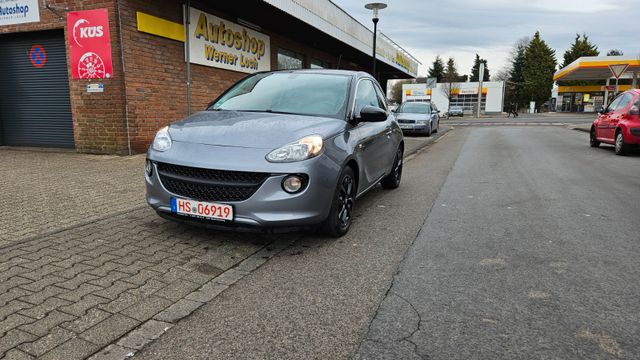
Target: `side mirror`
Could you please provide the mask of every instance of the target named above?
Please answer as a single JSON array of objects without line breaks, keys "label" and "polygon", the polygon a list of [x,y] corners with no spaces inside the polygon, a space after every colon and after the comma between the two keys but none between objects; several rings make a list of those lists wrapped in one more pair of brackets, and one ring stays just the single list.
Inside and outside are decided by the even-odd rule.
[{"label": "side mirror", "polygon": [[599,106],[597,110],[597,111],[599,114],[603,114],[607,112],[606,111],[605,107],[601,106]]},{"label": "side mirror", "polygon": [[364,107],[360,112],[360,116],[358,120],[361,122],[382,122],[387,120],[387,115],[386,111],[380,108],[369,105]]},{"label": "side mirror", "polygon": [[629,111],[629,115],[640,115],[640,106],[638,105],[633,105],[630,109]]}]

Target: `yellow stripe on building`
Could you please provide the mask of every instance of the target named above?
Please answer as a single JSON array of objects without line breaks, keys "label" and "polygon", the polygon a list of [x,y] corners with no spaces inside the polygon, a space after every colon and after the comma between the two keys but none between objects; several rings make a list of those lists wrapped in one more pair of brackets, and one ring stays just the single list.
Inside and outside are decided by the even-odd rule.
[{"label": "yellow stripe on building", "polygon": [[[558,86],[558,93],[585,93],[600,92],[604,92],[604,85],[590,85],[588,86]],[[625,91],[631,89],[631,85],[619,85],[619,92]]]},{"label": "yellow stripe on building", "polygon": [[183,42],[185,41],[185,30],[182,24],[170,21],[141,12],[137,12],[137,27],[138,31]]},{"label": "yellow stripe on building", "polygon": [[627,60],[623,61],[619,60],[608,60],[604,61],[587,61],[583,62],[581,61],[574,64],[570,65],[563,69],[554,76],[553,79],[555,81],[565,76],[570,73],[575,71],[579,69],[600,68],[607,68],[611,65],[616,65],[622,63],[627,64],[630,66],[640,66],[640,60]]}]

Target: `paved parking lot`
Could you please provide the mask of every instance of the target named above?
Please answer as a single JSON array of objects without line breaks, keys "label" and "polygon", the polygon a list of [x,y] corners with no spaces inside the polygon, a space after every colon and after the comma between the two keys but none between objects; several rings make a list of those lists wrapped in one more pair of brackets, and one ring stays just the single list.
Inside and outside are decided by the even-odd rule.
[{"label": "paved parking lot", "polygon": [[[82,155],[73,153],[38,152],[0,149],[4,172],[0,178],[1,194],[5,200],[0,211],[0,355],[10,359],[80,359],[88,357],[110,359],[122,358],[158,337],[180,320],[293,243],[302,234],[271,235],[248,233],[225,233],[184,226],[163,220],[144,204],[142,172],[144,155],[128,157]],[[435,138],[407,137],[407,153],[415,152]]]}]

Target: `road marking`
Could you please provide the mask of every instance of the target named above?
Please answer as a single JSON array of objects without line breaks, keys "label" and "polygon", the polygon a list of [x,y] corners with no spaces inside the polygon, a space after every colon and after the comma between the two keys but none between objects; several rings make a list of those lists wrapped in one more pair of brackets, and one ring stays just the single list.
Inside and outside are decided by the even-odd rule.
[{"label": "road marking", "polygon": [[600,349],[608,353],[613,355],[620,356],[623,352],[617,341],[608,335],[604,333],[598,334],[593,333],[588,330],[581,330],[576,334],[576,338],[589,340],[596,343]]},{"label": "road marking", "polygon": [[507,264],[506,263],[505,259],[501,258],[485,258],[487,259],[483,259],[480,261],[480,265],[485,266],[504,266]]},{"label": "road marking", "polygon": [[546,292],[542,291],[535,290],[531,290],[530,292],[529,290],[528,297],[531,299],[548,299],[550,296],[550,294]]}]

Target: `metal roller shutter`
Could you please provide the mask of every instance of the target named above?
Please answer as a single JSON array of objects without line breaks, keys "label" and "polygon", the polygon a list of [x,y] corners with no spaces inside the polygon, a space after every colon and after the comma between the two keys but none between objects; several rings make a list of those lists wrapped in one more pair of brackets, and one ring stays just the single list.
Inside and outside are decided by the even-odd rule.
[{"label": "metal roller shutter", "polygon": [[[4,35],[0,37],[0,145],[74,148],[73,126],[70,103],[69,85],[65,44],[62,30]],[[46,54],[46,61],[42,62],[42,48]]]}]

